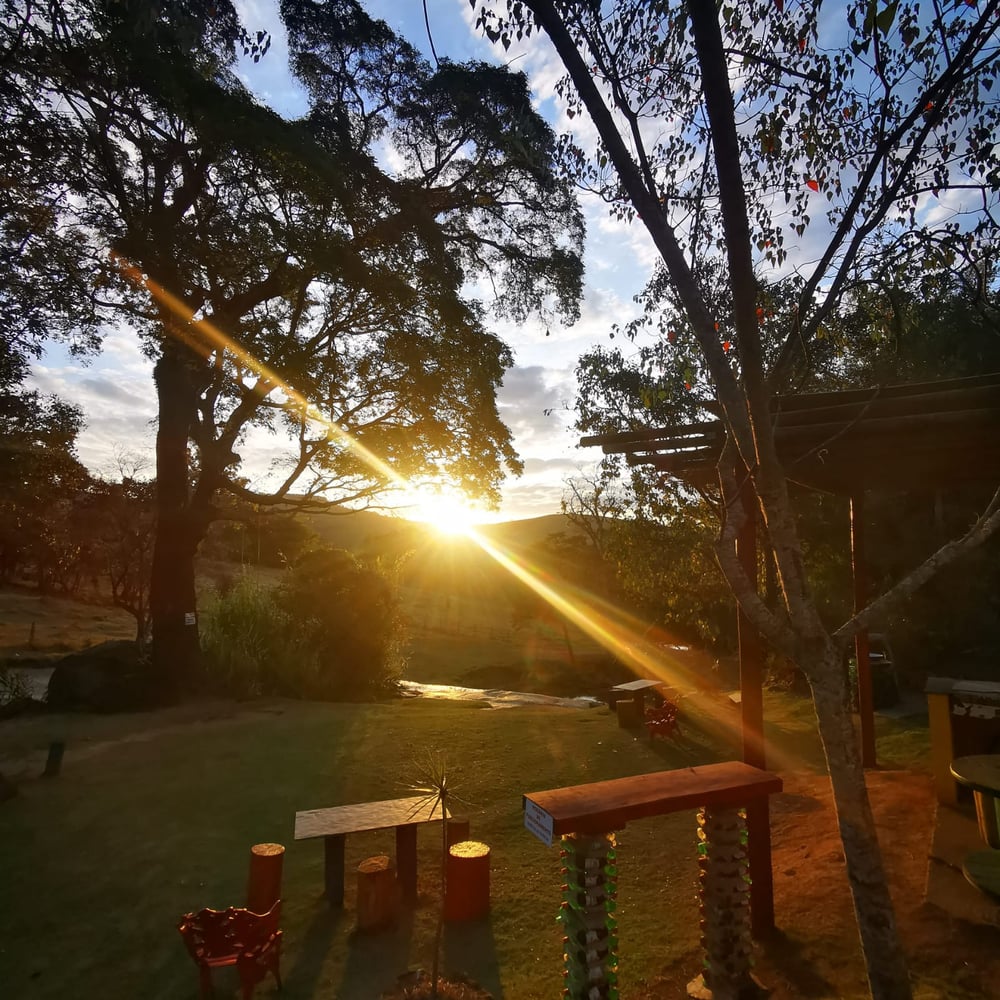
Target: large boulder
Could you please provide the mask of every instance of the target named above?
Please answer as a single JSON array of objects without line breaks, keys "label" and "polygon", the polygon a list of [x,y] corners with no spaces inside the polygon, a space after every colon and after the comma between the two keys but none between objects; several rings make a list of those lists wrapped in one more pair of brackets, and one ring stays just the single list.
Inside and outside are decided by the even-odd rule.
[{"label": "large boulder", "polygon": [[61,711],[72,710],[88,710],[102,712],[128,711],[149,708],[155,704],[154,690],[148,660],[135,642],[118,640],[105,642],[66,656],[56,663],[49,683],[47,701],[50,709]]}]

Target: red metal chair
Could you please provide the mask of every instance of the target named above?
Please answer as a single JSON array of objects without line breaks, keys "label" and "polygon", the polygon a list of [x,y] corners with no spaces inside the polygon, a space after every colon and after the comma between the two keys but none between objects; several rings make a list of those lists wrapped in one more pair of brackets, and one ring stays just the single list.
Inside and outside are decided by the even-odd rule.
[{"label": "red metal chair", "polygon": [[177,926],[189,954],[199,969],[201,997],[205,1000],[213,995],[211,969],[235,965],[240,978],[243,1000],[251,1000],[255,987],[270,970],[281,989],[280,956],[282,932],[279,927],[281,901],[277,900],[267,913],[258,914],[244,908],[230,907],[223,911],[205,908],[195,913],[187,913]]},{"label": "red metal chair", "polygon": [[670,739],[678,730],[678,706],[669,700],[666,700],[659,706],[645,710],[645,717],[644,721],[651,740],[658,736]]}]

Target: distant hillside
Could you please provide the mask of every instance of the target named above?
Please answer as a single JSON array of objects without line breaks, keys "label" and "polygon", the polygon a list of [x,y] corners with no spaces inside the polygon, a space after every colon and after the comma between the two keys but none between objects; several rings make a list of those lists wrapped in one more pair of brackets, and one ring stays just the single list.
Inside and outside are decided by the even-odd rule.
[{"label": "distant hillside", "polygon": [[485,536],[510,547],[529,547],[554,535],[562,532],[573,534],[578,531],[564,514],[551,514],[532,518],[506,521],[490,525],[483,525],[477,530]]},{"label": "distant hillside", "polygon": [[[440,534],[432,527],[402,518],[365,511],[349,514],[312,515],[303,520],[327,544],[361,554],[372,555],[399,552],[440,540]],[[571,532],[575,530],[563,514],[552,514],[538,517],[502,522],[481,526],[476,530],[494,542],[510,548],[521,549],[529,548],[560,532]]]}]

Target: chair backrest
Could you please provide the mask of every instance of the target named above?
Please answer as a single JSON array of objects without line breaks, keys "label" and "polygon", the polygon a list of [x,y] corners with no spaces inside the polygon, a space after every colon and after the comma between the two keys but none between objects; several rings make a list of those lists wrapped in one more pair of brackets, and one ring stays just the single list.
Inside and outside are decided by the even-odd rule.
[{"label": "chair backrest", "polygon": [[277,900],[266,914],[258,914],[244,908],[230,907],[225,910],[205,908],[195,913],[186,913],[178,925],[178,929],[189,952],[196,962],[233,956],[246,952],[259,951],[278,931],[281,900]]}]

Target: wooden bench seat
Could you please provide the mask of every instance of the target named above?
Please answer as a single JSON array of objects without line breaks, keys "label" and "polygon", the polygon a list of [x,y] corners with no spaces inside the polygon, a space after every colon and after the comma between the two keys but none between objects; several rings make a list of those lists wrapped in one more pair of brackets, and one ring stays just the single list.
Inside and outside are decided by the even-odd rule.
[{"label": "wooden bench seat", "polygon": [[781,791],[782,779],[776,775],[737,761],[657,772],[526,794],[524,797],[552,818],[553,836],[576,832],[603,833],[623,828],[629,821],[703,806],[742,807],[749,802]]}]

